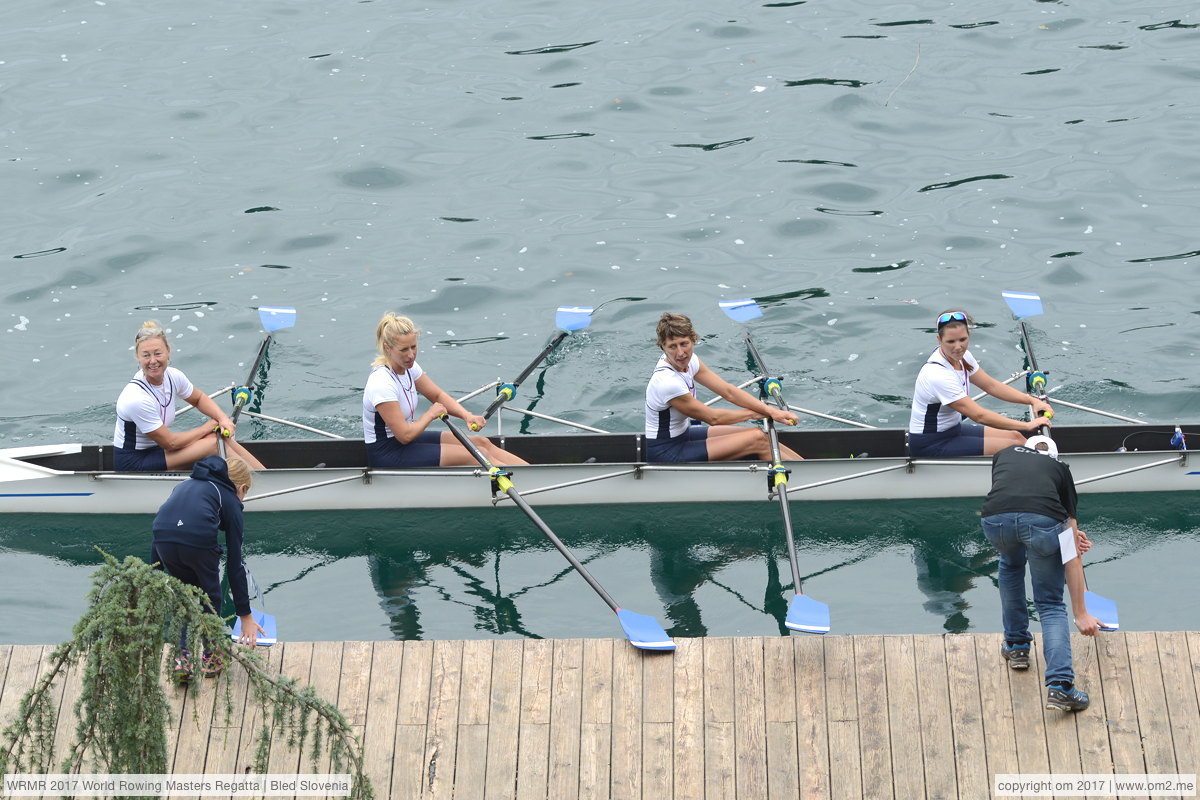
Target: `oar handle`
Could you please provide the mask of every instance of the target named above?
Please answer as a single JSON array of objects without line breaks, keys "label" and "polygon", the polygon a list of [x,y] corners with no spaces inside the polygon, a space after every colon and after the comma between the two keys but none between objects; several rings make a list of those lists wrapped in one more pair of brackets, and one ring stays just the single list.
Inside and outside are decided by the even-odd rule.
[{"label": "oar handle", "polygon": [[489,473],[496,480],[497,484],[541,531],[584,579],[615,613],[621,609],[615,601],[532,508],[516,489],[507,473],[491,464],[485,456],[463,431],[451,421],[448,415],[443,414],[441,418],[456,438]]},{"label": "oar handle", "polygon": [[485,419],[489,419],[504,403],[515,398],[516,390],[522,383],[549,355],[568,334],[568,332],[560,330],[555,336],[530,364],[521,372],[515,380],[510,383],[501,386],[496,398],[488,406],[483,415]]}]

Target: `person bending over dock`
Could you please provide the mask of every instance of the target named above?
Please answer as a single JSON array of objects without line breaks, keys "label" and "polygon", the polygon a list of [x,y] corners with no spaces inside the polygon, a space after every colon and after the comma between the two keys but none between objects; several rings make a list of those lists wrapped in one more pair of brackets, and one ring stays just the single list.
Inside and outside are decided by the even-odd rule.
[{"label": "person bending over dock", "polygon": [[[663,352],[651,375],[646,389],[645,428],[647,460],[653,462],[721,461],[752,457],[767,461],[772,459],[769,439],[762,428],[738,427],[736,423],[769,417],[780,424],[795,425],[799,418],[795,413],[770,406],[727,382],[706,366],[694,352],[697,335],[689,318],[681,314],[666,312],[657,324],[657,343]],[[734,409],[713,409],[696,399],[697,382],[738,407]],[[801,456],[791,449],[780,445],[781,457],[786,460],[801,460]]]}]

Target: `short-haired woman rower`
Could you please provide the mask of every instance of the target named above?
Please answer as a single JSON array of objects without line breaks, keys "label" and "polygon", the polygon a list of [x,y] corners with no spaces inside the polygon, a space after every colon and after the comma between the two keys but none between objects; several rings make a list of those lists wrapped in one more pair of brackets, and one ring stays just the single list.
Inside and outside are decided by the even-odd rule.
[{"label": "short-haired woman rower", "polygon": [[[952,457],[994,454],[1008,446],[1024,444],[1027,434],[1032,434],[1041,426],[1051,423],[1040,414],[1051,410],[1049,405],[990,376],[983,370],[968,349],[973,319],[962,310],[948,310],[936,319],[938,347],[922,366],[916,381],[909,428],[910,455],[914,457]],[[1000,400],[1032,406],[1034,419],[1029,421],[1016,420],[982,407],[969,396],[971,385]],[[962,421],[964,416],[980,425],[965,425]]]},{"label": "short-haired woman rower", "polygon": [[[769,461],[772,456],[768,437],[761,428],[735,426],[741,422],[769,417],[781,424],[795,425],[798,420],[796,413],[770,406],[724,380],[704,364],[693,352],[698,337],[689,318],[681,314],[666,312],[657,324],[657,343],[663,352],[648,382],[646,393],[645,427],[647,460],[654,462],[719,461],[752,457]],[[696,399],[697,382],[740,409],[713,409]],[[795,451],[780,445],[781,457],[786,460],[802,460]],[[693,424],[694,419],[707,425]]]},{"label": "short-haired woman rower", "polygon": [[[116,403],[117,418],[114,435],[114,470],[139,472],[188,469],[205,456],[218,454],[218,430],[227,432],[226,444],[231,454],[241,457],[252,469],[264,469],[263,464],[232,438],[236,427],[214,400],[193,385],[182,371],[169,365],[171,349],[162,326],[157,321],[145,321],[135,336],[135,356],[140,369],[122,391]],[[192,430],[177,432],[169,429],[175,418],[175,401],[184,400],[211,419]]]},{"label": "short-haired woman rower", "polygon": [[[429,431],[427,427],[446,413],[464,419],[473,430],[480,430],[487,422],[483,416],[471,414],[432,380],[416,362],[419,331],[411,319],[387,312],[376,327],[376,343],[380,354],[373,363],[363,395],[363,426],[369,465],[376,468],[403,468],[437,466],[464,466],[477,464],[472,454],[458,442],[450,431]],[[484,436],[470,438],[494,465],[524,465],[528,462],[498,447]],[[418,396],[423,396],[432,404],[423,414],[417,416]]]}]

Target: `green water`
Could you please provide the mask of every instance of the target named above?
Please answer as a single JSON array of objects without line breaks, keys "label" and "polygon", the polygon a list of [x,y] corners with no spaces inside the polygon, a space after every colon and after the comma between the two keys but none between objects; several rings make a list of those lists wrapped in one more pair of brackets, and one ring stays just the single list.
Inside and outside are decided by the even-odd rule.
[{"label": "green water", "polygon": [[[1010,2],[922,9],[820,0],[776,3],[454,2],[410,9],[387,3],[91,2],[65,6],[10,0],[0,8],[0,197],[4,198],[0,440],[6,446],[111,438],[114,399],[135,368],[129,347],[138,323],[152,316],[169,325],[175,363],[207,391],[243,380],[259,343],[258,304],[294,305],[298,322],[272,345],[260,409],[344,435],[359,435],[358,414],[378,316],[390,308],[410,314],[423,328],[421,363],[444,388],[460,393],[517,373],[551,335],[556,305],[608,303],[527,382],[519,403],[611,431],[639,429],[645,378],[654,361],[653,323],[664,309],[693,315],[706,363],[731,379],[748,377],[740,330],[718,311],[716,301],[753,295],[768,307],[754,334],[792,403],[875,425],[905,425],[914,375],[932,346],[931,319],[949,305],[965,305],[981,323],[971,347],[994,376],[1022,368],[1016,331],[999,292],[1011,288],[1041,293],[1047,314],[1031,320],[1034,347],[1064,399],[1162,424],[1200,419],[1200,327],[1196,67],[1200,28],[1190,3]],[[395,514],[284,518],[252,523],[254,567],[272,608],[299,610],[290,638],[614,635],[609,612],[512,514],[418,516]],[[549,512],[622,604],[661,617],[675,634],[776,632],[789,573],[773,508],[665,510]],[[807,589],[832,605],[839,632],[999,628],[993,569],[975,531],[977,502],[797,510]],[[1176,592],[1200,553],[1193,498],[1126,497],[1084,502],[1080,518],[1097,543],[1093,581],[1118,598],[1130,628],[1185,627],[1196,602]],[[0,641],[57,641],[81,608],[92,542],[141,553],[147,520],[5,519],[0,564]],[[241,438],[290,436],[280,425],[244,421]],[[1060,409],[1058,423],[1095,421]]]}]

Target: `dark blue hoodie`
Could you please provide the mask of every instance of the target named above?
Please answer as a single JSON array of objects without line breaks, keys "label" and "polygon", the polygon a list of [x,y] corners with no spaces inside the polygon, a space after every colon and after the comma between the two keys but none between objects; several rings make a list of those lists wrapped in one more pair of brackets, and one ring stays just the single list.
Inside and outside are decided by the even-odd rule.
[{"label": "dark blue hoodie", "polygon": [[225,531],[226,571],[237,614],[243,617],[251,612],[242,552],[243,536],[243,505],[228,474],[226,460],[211,454],[195,464],[190,478],[178,484],[156,514],[153,525],[154,542],[174,543],[209,551],[223,552],[218,540],[218,530]]}]

